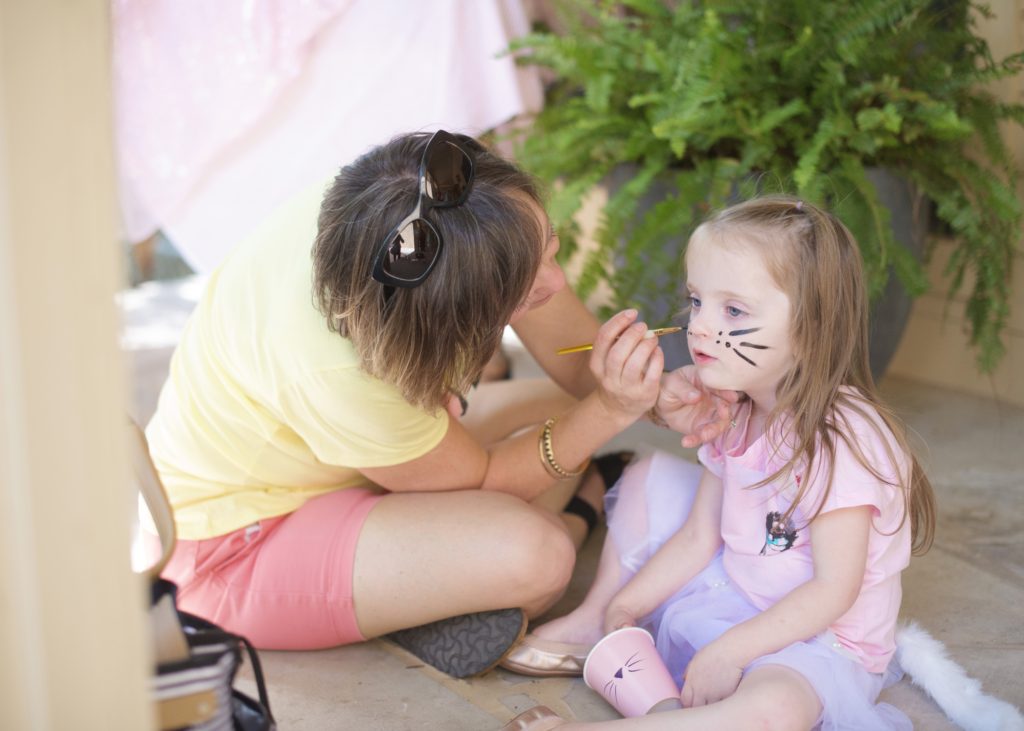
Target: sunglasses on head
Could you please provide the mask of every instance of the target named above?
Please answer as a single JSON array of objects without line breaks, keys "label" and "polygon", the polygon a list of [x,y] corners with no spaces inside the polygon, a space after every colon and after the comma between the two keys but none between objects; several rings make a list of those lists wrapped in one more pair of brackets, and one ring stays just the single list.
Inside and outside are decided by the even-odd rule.
[{"label": "sunglasses on head", "polygon": [[374,280],[390,287],[412,288],[421,285],[438,261],[444,242],[439,232],[424,216],[433,208],[448,208],[462,205],[467,199],[474,179],[475,159],[474,147],[480,149],[472,138],[439,130],[428,141],[421,159],[418,178],[418,199],[415,207],[388,235],[382,243],[375,258],[371,275]]}]

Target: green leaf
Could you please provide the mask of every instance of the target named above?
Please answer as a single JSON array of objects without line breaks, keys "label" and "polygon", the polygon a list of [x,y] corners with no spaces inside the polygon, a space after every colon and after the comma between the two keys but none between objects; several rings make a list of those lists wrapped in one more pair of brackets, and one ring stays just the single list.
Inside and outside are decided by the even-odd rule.
[{"label": "green leaf", "polygon": [[676,297],[675,265],[665,246],[677,235],[685,237],[699,217],[739,196],[787,190],[832,207],[857,236],[874,293],[892,270],[911,291],[919,291],[924,281],[920,268],[891,237],[886,216],[864,174],[864,168],[884,167],[910,178],[932,204],[936,218],[957,243],[945,266],[949,293],[967,297],[966,322],[981,368],[998,363],[1009,310],[1009,276],[1024,226],[1018,189],[1021,173],[1006,134],[1024,127],[1024,105],[997,101],[988,90],[997,81],[1022,84],[1024,52],[996,58],[976,30],[974,18],[989,12],[971,0],[821,0],[717,0],[699,3],[656,0],[555,0],[561,33],[538,31],[512,43],[517,61],[547,70],[546,102],[516,150],[516,159],[551,189],[550,215],[566,233],[567,250],[574,246],[574,218],[583,197],[612,171],[629,164],[639,177],[608,201],[594,248],[583,261],[580,290],[607,283],[616,302],[647,302]]}]

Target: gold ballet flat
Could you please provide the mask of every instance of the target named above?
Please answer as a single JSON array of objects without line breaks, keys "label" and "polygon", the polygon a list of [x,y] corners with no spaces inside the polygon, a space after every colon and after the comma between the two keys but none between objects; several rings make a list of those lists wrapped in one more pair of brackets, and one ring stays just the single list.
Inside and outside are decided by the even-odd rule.
[{"label": "gold ballet flat", "polygon": [[548,731],[563,725],[567,722],[545,706],[538,706],[518,715],[503,727],[500,731]]},{"label": "gold ballet flat", "polygon": [[577,677],[582,675],[584,663],[591,647],[587,645],[560,642],[543,639],[532,634],[526,634],[520,642],[514,646],[499,664],[503,668],[520,674],[537,677]]}]

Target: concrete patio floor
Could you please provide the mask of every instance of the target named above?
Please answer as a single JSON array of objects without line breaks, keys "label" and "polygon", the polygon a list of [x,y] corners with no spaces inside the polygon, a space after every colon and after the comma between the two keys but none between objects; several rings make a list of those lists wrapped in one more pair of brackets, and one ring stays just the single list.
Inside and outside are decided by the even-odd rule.
[{"label": "concrete patio floor", "polygon": [[[938,526],[936,542],[930,553],[913,561],[904,578],[903,619],[916,621],[945,644],[950,654],[991,694],[1024,708],[1024,409],[893,377],[882,382],[883,394],[928,446],[923,458],[938,495]],[[273,709],[281,731],[356,729],[363,731],[486,731],[498,728],[516,713],[543,703],[568,717],[587,720],[616,718],[615,711],[578,679],[530,679],[501,670],[467,681],[452,680],[386,641],[380,641],[316,652],[260,652]],[[195,289],[185,289],[186,295],[153,289],[140,301],[138,293],[128,295],[126,314],[126,346],[135,376],[134,408],[137,418],[148,419],[165,372],[177,315],[188,311]],[[917,729],[938,730],[955,728],[925,694],[905,679],[884,694],[884,698],[909,714]],[[672,434],[641,423],[616,438],[605,450],[663,448],[694,458],[694,451],[680,448]],[[569,610],[582,596],[592,576],[603,535],[599,529],[583,548],[569,592],[549,614],[554,617]],[[528,355],[512,347],[514,374],[531,374]],[[155,322],[172,322],[164,337],[148,340],[139,334]],[[252,690],[250,668],[242,668],[239,686]]]}]

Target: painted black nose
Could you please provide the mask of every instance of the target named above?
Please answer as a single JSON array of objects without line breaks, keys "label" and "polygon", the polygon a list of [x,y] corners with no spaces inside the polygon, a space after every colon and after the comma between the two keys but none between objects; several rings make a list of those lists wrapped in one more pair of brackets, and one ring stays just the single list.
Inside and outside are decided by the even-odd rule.
[{"label": "painted black nose", "polygon": [[618,679],[622,679],[623,675],[622,667],[621,669],[620,667],[614,675],[614,677]]}]

